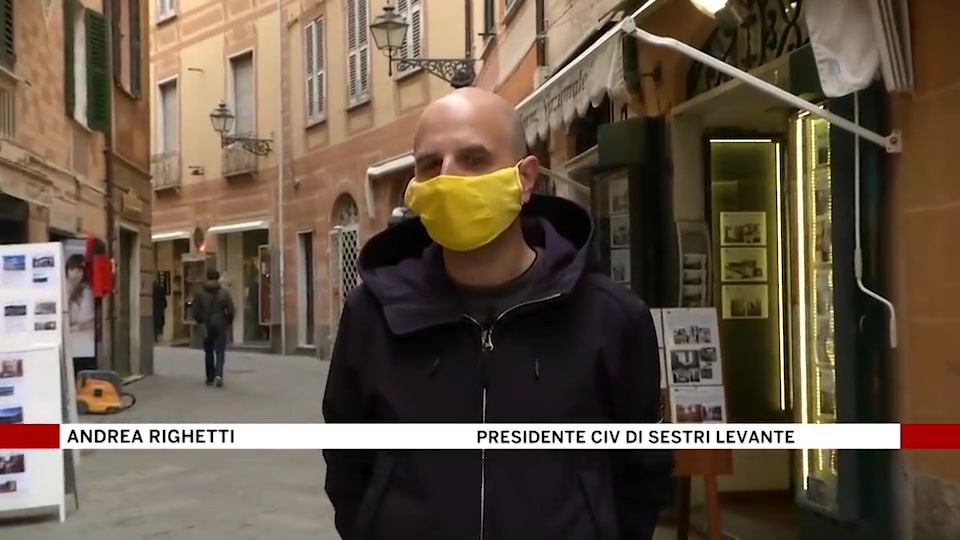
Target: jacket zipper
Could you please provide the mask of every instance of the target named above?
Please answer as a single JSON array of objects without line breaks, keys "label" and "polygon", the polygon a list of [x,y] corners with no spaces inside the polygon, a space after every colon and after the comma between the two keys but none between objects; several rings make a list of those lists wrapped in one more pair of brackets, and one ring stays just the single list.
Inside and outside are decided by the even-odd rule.
[{"label": "jacket zipper", "polygon": [[[508,314],[518,309],[558,298],[562,294],[556,293],[546,297],[517,304],[499,314],[487,327],[483,325],[473,317],[465,314],[463,316],[479,328],[481,335],[481,381],[482,385],[481,394],[481,423],[486,424],[487,394],[487,388],[486,361],[494,350],[493,332],[496,325]],[[485,491],[486,453],[485,449],[481,449],[480,494],[480,523],[479,540],[484,540],[485,508]]]}]

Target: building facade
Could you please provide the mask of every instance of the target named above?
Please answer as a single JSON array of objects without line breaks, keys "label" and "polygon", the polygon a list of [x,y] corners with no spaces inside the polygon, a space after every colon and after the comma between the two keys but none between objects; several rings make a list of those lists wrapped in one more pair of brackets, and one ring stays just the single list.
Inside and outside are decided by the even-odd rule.
[{"label": "building facade", "polygon": [[[946,2],[904,2],[888,13],[887,36],[897,34],[912,78],[912,93],[890,92],[881,81],[851,97],[824,97],[810,51],[802,2],[784,3],[749,0],[748,25],[724,32],[686,0],[643,2],[584,2],[580,7],[531,1],[515,3],[515,19],[493,17],[496,39],[477,37],[486,62],[477,83],[517,103],[532,145],[558,179],[580,182],[596,221],[602,259],[611,273],[655,307],[718,307],[729,422],[954,422],[952,410],[943,407],[956,383],[952,361],[928,348],[957,327],[950,301],[950,223],[956,213],[949,163],[959,73],[941,60],[958,8]],[[734,452],[731,472],[719,481],[726,528],[741,538],[944,539],[960,535],[956,501],[960,482],[960,461],[952,452],[894,453],[817,450],[812,452]],[[896,155],[675,52],[622,38],[614,23],[632,13],[639,26],[655,34],[672,37],[882,134],[902,129],[903,151]],[[765,231],[764,241],[745,249],[731,240],[744,225]],[[694,255],[710,260],[705,284],[687,280],[699,275],[684,266]],[[893,331],[889,309],[862,291],[864,287],[890,300],[897,314]],[[615,241],[614,231],[627,231],[628,245]],[[760,306],[760,314],[741,314],[747,304]],[[760,268],[745,280],[743,267]]]},{"label": "building facade", "polygon": [[[156,109],[151,124],[156,135],[152,159],[155,198],[153,242],[160,271],[170,285],[163,342],[190,342],[189,298],[202,279],[202,267],[216,265],[239,307],[232,337],[233,345],[259,346],[270,350],[327,356],[346,293],[359,281],[355,260],[365,239],[385,227],[392,209],[399,205],[406,182],[412,175],[412,135],[418,114],[426,104],[450,90],[450,84],[419,68],[394,69],[373,42],[368,26],[383,11],[384,1],[301,2],[292,0],[226,3],[203,0],[151,0],[151,96]],[[399,54],[406,58],[463,58],[466,45],[464,4],[405,0],[391,3],[409,21],[408,40]],[[221,101],[234,116],[234,125],[228,136],[269,140],[269,152],[256,156],[241,142],[223,141],[208,118]]]},{"label": "building facade", "polygon": [[126,374],[152,372],[150,285],[153,281],[149,236],[151,209],[148,164],[150,133],[144,128],[150,105],[141,93],[147,82],[145,37],[146,17],[143,5],[135,0],[87,1],[72,0],[38,2],[0,1],[4,30],[0,50],[0,192],[2,243],[61,241],[91,237],[110,246],[119,275],[114,292],[100,301],[96,336],[92,348],[101,365]]}]

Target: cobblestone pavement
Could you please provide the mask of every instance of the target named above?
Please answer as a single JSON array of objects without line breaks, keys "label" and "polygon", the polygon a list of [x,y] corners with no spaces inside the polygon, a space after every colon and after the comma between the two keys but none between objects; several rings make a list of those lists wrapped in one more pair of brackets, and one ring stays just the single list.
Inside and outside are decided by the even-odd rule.
[{"label": "cobblestone pavement", "polygon": [[[80,510],[71,511],[65,524],[49,521],[0,523],[0,537],[4,540],[339,540],[333,528],[333,511],[322,489],[324,465],[320,451],[98,451],[82,456],[78,472]],[[228,352],[225,376],[226,388],[220,390],[204,387],[201,354],[192,350],[157,347],[155,361],[157,374],[127,387],[138,397],[135,408],[115,416],[103,417],[103,421],[138,423],[161,422],[322,422],[321,401],[328,363],[305,357],[287,357],[241,352]]]}]

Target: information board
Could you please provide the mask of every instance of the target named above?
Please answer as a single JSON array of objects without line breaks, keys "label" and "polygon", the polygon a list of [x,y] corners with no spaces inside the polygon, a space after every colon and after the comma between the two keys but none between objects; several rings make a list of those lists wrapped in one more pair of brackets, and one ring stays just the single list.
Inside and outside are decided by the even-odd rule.
[{"label": "information board", "polygon": [[[0,423],[64,423],[65,393],[72,370],[66,370],[63,343],[65,313],[69,308],[66,301],[65,288],[70,276],[65,275],[62,246],[58,243],[41,243],[0,246],[0,387]],[[64,453],[59,450],[0,450],[0,517],[58,511],[61,521],[65,520],[65,468]]]}]

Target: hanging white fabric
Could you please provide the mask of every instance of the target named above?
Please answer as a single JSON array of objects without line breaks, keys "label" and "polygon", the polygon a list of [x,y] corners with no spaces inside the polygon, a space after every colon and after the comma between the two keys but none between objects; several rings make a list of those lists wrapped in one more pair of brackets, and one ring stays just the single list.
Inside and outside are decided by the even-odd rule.
[{"label": "hanging white fabric", "polygon": [[869,0],[806,0],[803,6],[805,20],[824,95],[828,97],[841,97],[866,88],[876,79],[880,65],[880,56]]}]

